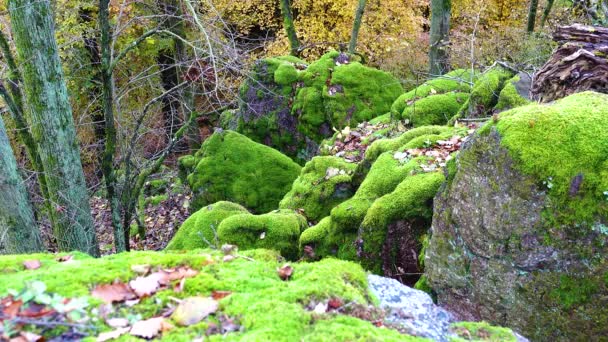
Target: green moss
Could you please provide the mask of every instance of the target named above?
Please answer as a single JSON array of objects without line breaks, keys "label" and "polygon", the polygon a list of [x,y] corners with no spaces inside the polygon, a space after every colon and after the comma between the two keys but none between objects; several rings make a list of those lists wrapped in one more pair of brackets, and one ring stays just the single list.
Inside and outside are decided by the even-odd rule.
[{"label": "green moss", "polygon": [[481,341],[504,342],[515,342],[518,340],[512,330],[507,328],[493,326],[486,322],[459,322],[451,324],[450,328],[457,336],[450,339],[451,342],[472,341]]},{"label": "green moss", "polygon": [[439,125],[446,124],[459,110],[469,97],[469,93],[453,92],[429,96],[414,102],[412,105],[406,107],[401,114],[401,119],[408,120],[412,126],[417,127],[431,125]]},{"label": "green moss", "polygon": [[526,105],[532,102],[520,95],[515,85],[520,81],[520,76],[517,75],[510,80],[506,82],[504,87],[501,91],[499,96],[498,101],[495,107],[496,110],[502,111]]},{"label": "green moss", "polygon": [[298,71],[293,64],[283,63],[279,65],[274,73],[274,80],[277,84],[282,85],[290,85],[298,81],[299,76]]},{"label": "green moss", "polygon": [[472,75],[470,70],[460,69],[451,72],[443,76],[428,81],[414,89],[400,96],[391,106],[391,112],[394,115],[400,116],[409,105],[416,100],[424,98],[430,95],[438,94],[442,94],[450,92],[458,92],[469,93],[471,90],[471,84],[476,80],[476,76]]},{"label": "green moss", "polygon": [[599,285],[594,281],[590,279],[580,278],[575,278],[565,275],[561,275],[559,279],[559,287],[553,289],[550,294],[551,298],[561,304],[562,307],[567,310],[576,305],[580,305],[585,304],[592,300],[599,288]]},{"label": "green moss", "polygon": [[469,99],[462,107],[456,117],[483,117],[491,114],[491,111],[498,102],[499,95],[506,82],[514,76],[512,72],[501,67],[496,67],[488,70],[479,77],[473,88]]},{"label": "green moss", "polygon": [[[363,246],[363,253],[366,257],[361,261],[364,267],[376,273],[382,273],[382,260],[388,258],[395,258],[395,255],[382,255],[383,246],[387,243],[387,239],[393,239],[394,243],[398,243],[398,239],[394,237],[388,237],[389,224],[399,221],[409,221],[411,231],[407,232],[411,239],[420,240],[430,227],[430,220],[433,212],[432,201],[439,187],[445,179],[441,172],[433,172],[431,173],[421,173],[407,177],[390,193],[377,199],[369,209],[361,225],[359,233]],[[399,246],[390,246],[390,253],[400,253]]]},{"label": "green moss", "polygon": [[[73,262],[61,263],[53,260],[55,255],[0,256],[0,264],[5,268],[18,269],[22,261],[33,257],[42,261],[43,266],[39,270],[0,274],[0,295],[4,297],[9,289],[19,290],[29,281],[37,280],[45,283],[49,292],[67,297],[86,296],[95,306],[99,301],[88,296],[95,285],[111,283],[116,279],[127,281],[138,276],[130,270],[132,265],[147,264],[164,268],[187,265],[199,271],[198,275],[186,280],[183,293],[175,293],[172,289],[162,291],[130,308],[124,307],[117,309],[117,317],[140,314],[146,319],[153,315],[159,315],[174,298],[184,298],[197,295],[208,296],[215,290],[230,291],[231,295],[220,301],[220,312],[236,319],[243,326],[243,330],[222,335],[209,336],[209,340],[248,341],[266,340],[275,341],[311,340],[318,341],[339,339],[386,341],[402,340],[407,341],[422,340],[382,328],[377,328],[368,323],[355,318],[329,314],[313,316],[305,307],[311,302],[339,298],[346,303],[370,304],[368,299],[366,275],[360,267],[353,263],[330,259],[315,263],[293,263],[294,272],[290,281],[283,281],[278,277],[276,269],[281,266],[275,253],[263,250],[239,252],[254,261],[239,258],[227,263],[221,263],[222,255],[209,251],[194,251],[184,254],[149,252],[132,252],[96,259],[76,254]],[[161,340],[170,341],[190,341],[205,335],[208,320],[190,327],[177,327],[164,333]],[[87,331],[93,335],[113,329],[98,319],[94,322],[96,331]],[[133,337],[125,335],[119,341],[135,341]]]},{"label": "green moss", "polygon": [[[530,105],[502,113],[498,122],[488,124],[485,129],[495,126],[502,137],[501,144],[507,148],[521,170],[525,173],[535,177],[540,185],[546,187],[547,181],[551,182],[551,188],[547,189],[552,202],[551,214],[558,220],[552,224],[562,222],[568,224],[574,222],[591,228],[598,218],[608,219],[608,203],[603,192],[608,190],[608,172],[605,167],[608,163],[608,124],[608,95],[589,92],[572,95],[551,105]],[[581,181],[571,194],[571,186],[580,174]]]},{"label": "green moss", "polygon": [[147,204],[154,206],[157,206],[168,199],[168,195],[166,194],[161,194],[163,195],[158,195],[150,197],[146,199]]},{"label": "green moss", "polygon": [[188,176],[188,182],[193,192],[193,199],[192,208],[197,209],[209,204],[225,200],[241,204],[255,212],[267,212],[277,208],[280,200],[289,190],[293,182],[299,174],[301,168],[288,157],[273,149],[257,143],[242,135],[231,131],[225,131],[220,133],[216,133],[206,140],[202,147],[196,154],[197,161],[195,170]]},{"label": "green moss", "polygon": [[373,142],[371,146],[366,150],[365,161],[371,165],[378,157],[382,153],[390,151],[396,151],[414,139],[423,136],[431,135],[448,134],[452,132],[451,128],[443,126],[427,126],[423,127],[419,127],[408,131],[396,138],[390,139],[384,139]]},{"label": "green moss", "polygon": [[228,217],[220,223],[217,231],[220,242],[237,245],[241,249],[248,249],[263,248],[272,249],[280,251],[281,255],[289,259],[295,260],[298,256],[298,243],[301,232],[308,227],[306,219],[300,215],[291,210],[279,210],[266,214],[260,215],[244,214],[240,214]]},{"label": "green moss", "polygon": [[196,166],[197,162],[197,158],[196,158],[192,155],[185,155],[187,156],[180,157],[178,160],[178,174],[179,178],[183,183],[187,183],[187,178],[189,174],[193,171]]},{"label": "green moss", "polygon": [[351,183],[352,175],[356,167],[356,164],[348,163],[341,158],[333,157],[315,157],[304,166],[299,177],[294,182],[291,190],[283,199],[278,206],[283,209],[303,210],[305,216],[311,221],[318,221],[329,214],[330,210],[338,204],[351,197],[354,193],[354,189]]},{"label": "green moss", "polygon": [[247,213],[246,209],[240,205],[229,202],[218,202],[202,208],[193,214],[183,223],[167,246],[165,250],[191,250],[203,248],[216,247],[221,243],[218,240],[217,231],[220,223],[228,217],[239,214]]}]

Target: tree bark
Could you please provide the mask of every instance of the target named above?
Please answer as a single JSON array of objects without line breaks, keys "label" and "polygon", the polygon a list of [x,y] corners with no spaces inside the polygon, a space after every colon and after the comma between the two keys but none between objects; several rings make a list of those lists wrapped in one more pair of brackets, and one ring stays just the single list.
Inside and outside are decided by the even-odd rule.
[{"label": "tree bark", "polygon": [[299,56],[300,50],[299,52],[300,44],[296,32],[291,9],[290,0],[280,0],[281,10],[283,21],[284,28],[286,32],[289,41],[290,47],[290,54],[294,56]]},{"label": "tree bark", "polygon": [[555,0],[547,0],[547,3],[543,12],[543,15],[541,21],[541,28],[544,27],[549,16],[553,7],[554,1]]},{"label": "tree bark", "polygon": [[78,146],[73,119],[66,86],[55,40],[53,15],[49,0],[9,0],[9,10],[18,56],[23,62],[23,79],[24,91],[28,104],[33,137],[38,145],[42,164],[44,168],[51,202],[54,207],[50,214],[59,249],[64,251],[79,250],[95,256],[99,255],[98,248]]},{"label": "tree bark", "polygon": [[44,250],[34,216],[31,204],[27,195],[27,191],[19,174],[16,161],[12,150],[10,144],[2,118],[0,116],[0,254],[17,254],[39,252]]},{"label": "tree bark", "polygon": [[448,52],[447,49],[449,42],[449,35],[451,11],[451,0],[431,0],[431,18],[430,41],[429,62],[431,75],[441,75],[447,73],[450,69]]},{"label": "tree bark", "polygon": [[113,94],[114,90],[113,77],[111,43],[111,32],[109,20],[109,0],[99,0],[99,24],[101,32],[100,49],[101,47],[101,68],[102,90],[102,106],[104,114],[105,128],[105,134],[104,151],[102,163],[102,170],[106,186],[107,198],[110,204],[115,250],[118,253],[129,250],[128,237],[128,232],[121,222],[121,216],[122,210],[120,202],[120,196],[117,190],[117,183],[114,162],[114,158],[116,151],[116,145],[117,137],[114,114],[114,101]]},{"label": "tree bark", "polygon": [[31,163],[32,167],[36,174],[41,194],[45,200],[48,208],[49,200],[49,195],[43,168],[37,146],[31,133],[25,118],[25,108],[23,102],[23,95],[20,87],[21,83],[21,75],[4,33],[0,31],[0,49],[9,69],[8,81],[9,85],[9,89],[5,88],[4,84],[0,84],[0,95],[3,99],[9,108],[9,111],[17,129],[19,139],[24,146]]},{"label": "tree bark", "polygon": [[351,35],[351,39],[349,44],[349,48],[348,52],[353,55],[356,51],[357,41],[360,28],[366,4],[366,0],[359,0],[358,5],[356,12]]},{"label": "tree bark", "polygon": [[527,32],[530,33],[534,32],[538,7],[539,0],[530,0],[530,5],[528,15],[527,28]]}]

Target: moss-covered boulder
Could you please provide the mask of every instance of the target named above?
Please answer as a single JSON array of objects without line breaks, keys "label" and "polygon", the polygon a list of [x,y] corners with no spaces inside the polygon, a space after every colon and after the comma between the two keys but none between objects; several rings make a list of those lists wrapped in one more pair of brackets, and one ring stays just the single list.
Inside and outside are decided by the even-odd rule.
[{"label": "moss-covered boulder", "polygon": [[471,84],[476,80],[476,75],[472,74],[470,70],[458,69],[440,77],[428,81],[408,92],[403,94],[396,99],[392,105],[390,115],[391,119],[407,120],[412,126],[416,127],[428,125],[438,125],[447,123],[460,109],[468,99],[472,88]]},{"label": "moss-covered boulder", "polygon": [[218,237],[220,242],[236,245],[241,249],[251,249],[260,248],[273,249],[279,251],[283,257],[293,260],[297,259],[299,252],[299,248],[298,243],[301,232],[305,230],[308,226],[306,218],[291,210],[278,210],[270,213],[259,215],[253,215],[248,213],[229,216],[220,223],[218,229]]},{"label": "moss-covered boulder", "polygon": [[506,82],[499,95],[498,101],[494,109],[499,112],[529,104],[532,102],[530,98],[531,77],[527,74],[522,72],[515,76],[510,80]]},{"label": "moss-covered boulder", "polygon": [[204,206],[220,201],[228,201],[240,204],[252,211],[258,213],[265,213],[277,208],[280,200],[290,189],[293,182],[300,173],[301,167],[288,157],[269,147],[255,142],[248,138],[238,133],[230,131],[221,131],[214,134],[206,140],[201,148],[195,155],[182,158],[182,168],[186,172],[191,170],[187,177],[187,181],[193,193],[192,208],[196,210]]},{"label": "moss-covered boulder", "polygon": [[608,321],[608,157],[608,95],[587,92],[570,96],[550,105],[530,105],[501,113],[496,120],[483,127],[459,154],[455,176],[442,190],[436,199],[431,241],[425,259],[427,277],[441,304],[465,317],[511,326],[534,340],[588,340],[608,335],[608,327],[600,322]]},{"label": "moss-covered boulder", "polygon": [[221,244],[218,238],[218,229],[221,222],[228,217],[240,214],[248,213],[247,209],[240,205],[234,203],[222,201],[204,207],[200,209],[193,214],[181,225],[172,239],[167,245],[166,250],[191,250],[204,248],[217,247]]},{"label": "moss-covered boulder", "polygon": [[[175,306],[176,301],[192,297],[211,297],[214,292],[225,295],[219,301],[218,310],[200,322],[189,326],[181,326],[171,317],[164,318],[171,326],[164,325],[163,331],[145,330],[163,341],[191,341],[201,339],[211,341],[428,341],[421,338],[406,335],[394,330],[374,326],[371,322],[356,318],[358,312],[374,311],[368,290],[366,275],[360,266],[351,262],[329,259],[314,263],[292,263],[293,273],[288,281],[281,280],[276,270],[285,264],[275,252],[264,250],[239,251],[240,257],[228,262],[223,262],[224,255],[218,251],[198,250],[185,253],[143,252],[124,253],[96,259],[80,253],[70,253],[71,257],[66,259],[67,252],[60,255],[46,254],[0,256],[0,298],[4,299],[10,293],[30,293],[41,299],[29,297],[26,301],[44,300],[47,304],[58,295],[73,300],[70,305],[80,305],[85,310],[79,321],[77,333],[61,324],[50,330],[47,325],[10,325],[11,329],[3,329],[4,336],[17,337],[21,329],[43,335],[46,340],[73,340],[75,336],[94,342],[99,334],[116,330],[106,323],[110,318],[128,319],[128,324],[163,316]],[[157,292],[130,305],[114,303],[111,310],[99,299],[92,296],[91,292],[96,286],[128,282],[142,276],[141,269],[174,269],[180,266],[187,267],[196,272],[184,281],[182,291],[175,291],[180,280],[176,280]],[[313,312],[309,306],[327,302],[331,299],[343,304],[341,311],[331,310],[325,313]],[[39,260],[42,266],[35,270],[24,270],[24,260]],[[141,341],[126,330],[118,341]],[[49,316],[44,316],[30,321],[43,322]],[[54,315],[50,322],[65,323]],[[101,309],[107,315],[100,319]],[[38,311],[46,306],[37,304]],[[11,320],[4,320],[6,328]],[[42,314],[44,310],[35,312]]]},{"label": "moss-covered boulder", "polygon": [[[402,276],[406,269],[411,274],[421,273],[417,255],[422,251],[422,239],[430,226],[433,199],[440,185],[445,179],[444,173],[445,165],[434,168],[426,167],[435,162],[436,151],[432,150],[439,140],[448,140],[460,132],[460,129],[438,126],[416,128],[404,133],[399,138],[378,140],[371,145],[366,154],[366,159],[358,166],[357,173],[362,181],[353,197],[335,206],[328,217],[323,218],[320,222],[304,231],[300,237],[300,247],[311,246],[317,256],[336,256],[343,259],[360,261],[369,270],[397,278],[413,286],[419,276]],[[427,147],[428,155],[422,152]],[[363,164],[371,165],[368,170]]]},{"label": "moss-covered boulder", "polygon": [[468,100],[461,108],[456,116],[459,118],[473,118],[491,115],[493,109],[498,102],[499,96],[506,82],[514,76],[513,72],[502,67],[498,66],[488,70],[481,74],[475,83]]},{"label": "moss-covered boulder", "polygon": [[349,163],[340,158],[331,156],[321,156],[314,158],[306,164],[302,170],[300,175],[293,184],[291,191],[285,195],[279,205],[280,209],[289,209],[301,211],[306,216],[309,221],[316,222],[328,215],[333,207],[351,197],[354,193],[355,189],[351,181],[357,164]]},{"label": "moss-covered boulder", "polygon": [[[392,103],[403,91],[400,82],[388,73],[365,66],[343,53],[331,51],[309,65],[298,59],[291,57],[283,57],[264,59],[257,62],[250,77],[242,86],[240,92],[240,105],[235,114],[238,130],[254,140],[276,148],[289,155],[300,160],[306,160],[313,156],[322,140],[333,134],[333,128],[341,128],[354,125],[388,112]],[[223,121],[228,121],[231,112]]]}]

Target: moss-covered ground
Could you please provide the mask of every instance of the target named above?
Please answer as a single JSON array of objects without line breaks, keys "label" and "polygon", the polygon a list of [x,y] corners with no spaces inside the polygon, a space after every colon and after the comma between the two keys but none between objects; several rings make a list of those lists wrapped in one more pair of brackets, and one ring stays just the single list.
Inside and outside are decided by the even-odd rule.
[{"label": "moss-covered ground", "polygon": [[[172,341],[190,341],[204,336],[211,323],[222,313],[231,317],[241,326],[241,330],[222,335],[211,335],[208,340],[250,341],[424,341],[386,328],[377,328],[369,322],[349,316],[336,313],[315,314],[306,307],[312,302],[325,301],[332,298],[339,299],[345,304],[366,306],[373,303],[367,292],[366,274],[357,264],[333,259],[328,259],[314,263],[294,263],[291,280],[282,281],[276,270],[285,263],[276,253],[264,250],[254,250],[239,252],[242,256],[228,262],[223,262],[223,253],[206,250],[198,250],[185,253],[138,252],[120,254],[96,259],[75,252],[70,262],[59,262],[56,255],[51,254],[0,256],[0,296],[5,296],[10,289],[20,291],[28,282],[39,281],[45,283],[48,293],[56,293],[67,298],[86,297],[90,301],[89,309],[94,311],[101,302],[90,296],[91,290],[98,284],[109,284],[117,280],[124,282],[134,279],[137,275],[131,268],[135,265],[147,265],[165,268],[186,265],[199,272],[196,276],[186,279],[182,292],[176,292],[172,289],[163,290],[131,307],[115,303],[110,317],[137,317],[145,319],[161,315],[176,299],[194,296],[210,296],[213,291],[229,291],[230,295],[220,300],[219,312],[196,324],[186,327],[176,327],[163,333],[161,340]],[[90,329],[83,331],[92,336],[104,331],[113,330],[100,318],[91,313]],[[33,259],[41,260],[41,267],[36,270],[23,270],[23,261]],[[127,334],[122,336],[118,341],[139,340]],[[59,332],[55,330],[46,332],[51,334]]]}]

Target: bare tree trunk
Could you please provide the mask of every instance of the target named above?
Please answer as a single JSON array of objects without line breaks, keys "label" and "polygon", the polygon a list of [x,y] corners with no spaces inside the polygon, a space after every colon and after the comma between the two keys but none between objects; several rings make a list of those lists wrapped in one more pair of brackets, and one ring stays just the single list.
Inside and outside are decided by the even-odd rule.
[{"label": "bare tree trunk", "polygon": [[541,21],[541,28],[545,26],[547,20],[551,12],[554,2],[554,0],[547,0],[547,3],[543,12],[543,15]]},{"label": "bare tree trunk", "polygon": [[449,41],[449,34],[451,11],[451,0],[431,0],[431,12],[430,47],[429,55],[430,73],[432,75],[441,75],[447,73],[450,68],[447,48]]},{"label": "bare tree trunk", "polygon": [[0,254],[14,254],[29,253],[43,251],[43,246],[35,220],[33,211],[22,179],[19,175],[16,161],[11,147],[2,118],[0,116]]},{"label": "bare tree trunk", "polygon": [[29,113],[33,136],[38,145],[42,164],[44,168],[51,205],[55,208],[50,212],[54,233],[60,250],[79,250],[95,256],[99,255],[98,247],[89,205],[89,198],[86,187],[71,110],[54,34],[53,14],[49,0],[9,0],[9,11],[18,55],[23,62],[23,83],[25,96],[28,102]]},{"label": "bare tree trunk", "polygon": [[366,0],[359,0],[358,5],[356,12],[351,35],[351,39],[349,44],[349,48],[348,52],[352,54],[356,52],[357,41],[360,28],[366,4]]},{"label": "bare tree trunk", "polygon": [[102,105],[104,114],[105,128],[105,134],[104,151],[102,163],[102,170],[106,186],[107,198],[110,204],[115,250],[117,253],[130,250],[127,237],[128,233],[122,224],[121,219],[122,210],[120,202],[120,196],[118,193],[114,161],[117,137],[114,114],[114,99],[113,97],[114,87],[112,75],[113,71],[112,69],[111,34],[109,19],[109,0],[99,0],[99,24],[101,32],[100,48],[101,52]]},{"label": "bare tree trunk", "polygon": [[300,52],[299,50],[300,44],[296,32],[293,17],[289,0],[280,0],[281,10],[283,21],[284,28],[286,32],[289,41],[290,47],[290,52],[292,56],[298,56]]},{"label": "bare tree trunk", "polygon": [[534,32],[538,7],[539,0],[530,0],[530,5],[528,15],[527,28],[527,32],[530,33]]}]

